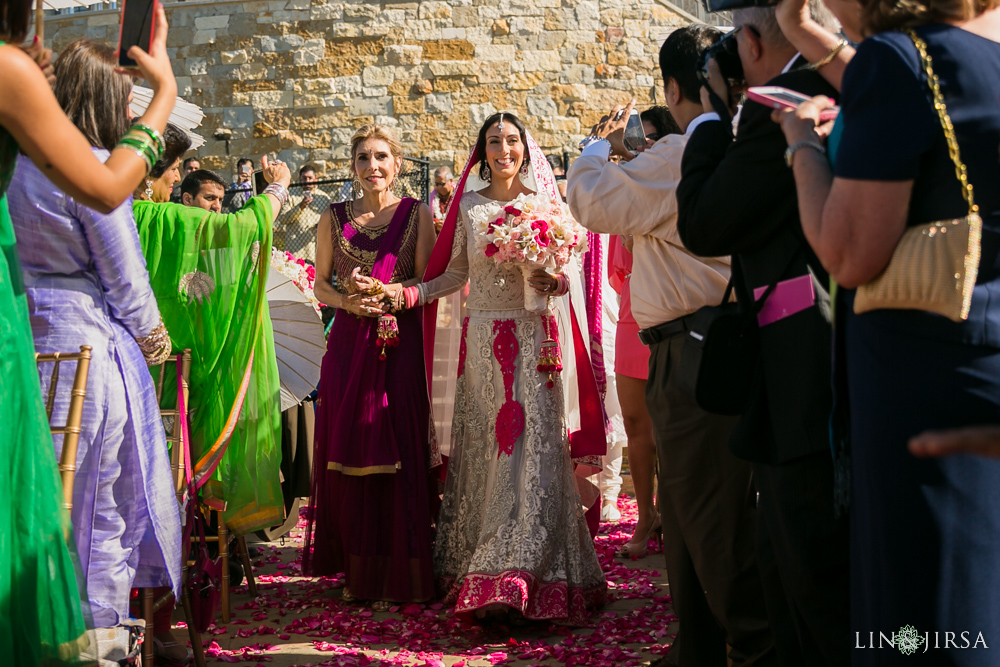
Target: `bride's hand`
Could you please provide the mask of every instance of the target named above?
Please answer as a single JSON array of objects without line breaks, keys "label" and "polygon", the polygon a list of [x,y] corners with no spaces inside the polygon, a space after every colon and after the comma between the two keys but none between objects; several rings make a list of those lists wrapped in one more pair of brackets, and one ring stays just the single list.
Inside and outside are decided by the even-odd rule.
[{"label": "bride's hand", "polygon": [[360,267],[355,267],[347,280],[345,285],[349,294],[353,294],[364,293],[375,285],[373,277],[365,276],[360,274]]},{"label": "bride's hand", "polygon": [[558,288],[558,280],[543,269],[536,269],[529,277],[528,281],[529,285],[533,288],[540,294],[544,296],[553,295]]}]

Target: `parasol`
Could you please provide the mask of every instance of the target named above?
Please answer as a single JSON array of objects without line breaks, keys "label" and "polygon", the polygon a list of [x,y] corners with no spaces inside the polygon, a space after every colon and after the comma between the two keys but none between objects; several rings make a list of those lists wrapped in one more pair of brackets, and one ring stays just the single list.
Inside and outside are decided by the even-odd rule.
[{"label": "parasol", "polygon": [[[197,149],[206,143],[204,137],[194,132],[194,128],[200,126],[205,114],[199,106],[177,97],[174,108],[170,115],[168,122],[183,130],[192,141],[191,150]],[[136,117],[143,116],[153,97],[153,90],[137,85],[133,87],[133,98],[130,104],[131,111]],[[70,1],[68,0],[55,0],[59,1]]]},{"label": "parasol", "polygon": [[268,274],[267,295],[280,381],[281,409],[283,411],[296,404],[314,391],[319,381],[321,360],[326,351],[326,342],[322,320],[304,293],[291,279],[272,267]]}]

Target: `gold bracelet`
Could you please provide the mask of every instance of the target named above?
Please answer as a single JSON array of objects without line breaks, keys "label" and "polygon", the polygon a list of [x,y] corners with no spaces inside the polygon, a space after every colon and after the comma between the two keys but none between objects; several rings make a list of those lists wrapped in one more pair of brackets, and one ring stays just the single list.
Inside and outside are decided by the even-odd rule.
[{"label": "gold bracelet", "polygon": [[373,286],[363,292],[369,296],[376,296],[380,295],[384,293],[384,285],[382,281],[378,279],[373,278]]},{"label": "gold bracelet", "polygon": [[136,339],[137,344],[145,359],[148,366],[158,366],[165,362],[170,355],[172,348],[170,336],[161,318],[157,327],[155,328],[146,336]]},{"label": "gold bracelet", "polygon": [[816,71],[832,62],[841,51],[850,43],[845,39],[841,39],[836,46],[832,49],[818,62],[806,65],[806,69],[813,71]]}]

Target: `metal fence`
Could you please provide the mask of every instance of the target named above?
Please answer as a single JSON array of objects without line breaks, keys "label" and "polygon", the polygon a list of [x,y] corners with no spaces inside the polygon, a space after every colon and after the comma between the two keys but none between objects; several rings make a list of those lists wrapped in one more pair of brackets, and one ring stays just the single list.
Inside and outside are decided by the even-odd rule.
[{"label": "metal fence", "polygon": [[[321,214],[333,204],[357,198],[360,194],[351,178],[332,178],[308,183],[294,182],[289,186],[290,199],[274,223],[273,246],[314,263],[316,248],[316,230]],[[395,186],[395,193],[402,197],[410,197],[429,203],[430,193],[430,162],[424,158],[405,158]],[[224,211],[239,210],[247,199],[247,192],[231,187],[224,200]]]}]

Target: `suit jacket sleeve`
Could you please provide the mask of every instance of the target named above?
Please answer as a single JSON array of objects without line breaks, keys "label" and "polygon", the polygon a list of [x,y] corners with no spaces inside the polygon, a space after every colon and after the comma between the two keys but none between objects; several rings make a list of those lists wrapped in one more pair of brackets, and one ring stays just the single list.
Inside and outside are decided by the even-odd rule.
[{"label": "suit jacket sleeve", "polygon": [[[727,122],[706,122],[696,128],[687,145],[682,162],[682,177],[677,193],[679,209],[678,227],[682,241],[691,252],[704,256],[719,256],[750,252],[761,248],[791,217],[797,218],[797,201],[794,175],[784,162],[784,154],[787,144],[780,126],[771,120],[771,109],[749,100],[743,107],[735,142]],[[810,95],[831,95],[833,90],[814,73],[798,70],[777,77],[767,84],[782,86]]]}]

